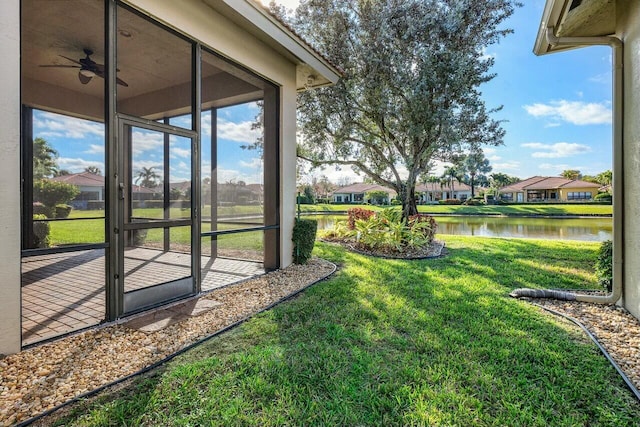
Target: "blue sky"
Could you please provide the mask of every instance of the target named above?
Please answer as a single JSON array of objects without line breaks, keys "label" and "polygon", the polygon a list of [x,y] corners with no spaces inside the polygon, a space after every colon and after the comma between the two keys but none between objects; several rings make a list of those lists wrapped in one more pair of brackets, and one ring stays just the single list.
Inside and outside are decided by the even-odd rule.
[{"label": "blue sky", "polygon": [[[611,53],[607,47],[591,47],[538,57],[531,53],[544,4],[544,0],[526,0],[526,5],[518,10],[505,25],[515,31],[499,43],[488,47],[484,53],[495,58],[494,70],[498,77],[481,87],[487,107],[504,106],[503,110],[493,116],[503,121],[506,134],[503,146],[485,148],[485,154],[490,160],[494,171],[525,178],[535,175],[555,176],[567,169],[577,169],[586,174],[595,174],[611,168]],[[98,166],[104,173],[104,132],[102,124],[69,118],[51,113],[36,112],[34,119],[34,136],[43,136],[60,152],[59,166],[72,172],[81,172],[88,166]],[[218,176],[221,182],[234,181],[261,182],[262,170],[258,152],[243,150],[241,146],[254,142],[258,135],[251,124],[258,111],[254,103],[218,110],[219,160]],[[162,143],[159,138],[147,138],[140,146],[141,152],[137,158],[140,166],[160,168],[159,149]],[[189,180],[188,169],[183,147],[177,147],[172,156],[172,181]],[[328,168],[322,171],[315,171],[314,175],[326,175],[334,182],[363,180],[348,169]],[[203,177],[207,176],[209,152],[208,144],[203,142]],[[290,8],[297,6],[297,0],[285,0],[281,2]],[[434,174],[441,174],[444,165],[439,165]],[[207,130],[207,115],[203,119],[203,129]],[[309,174],[303,180],[311,179]]]},{"label": "blue sky", "polygon": [[[60,168],[75,173],[84,171],[86,167],[96,166],[104,173],[104,126],[100,123],[77,119],[53,113],[34,110],[34,137],[41,137],[47,140],[59,153],[58,163]],[[241,147],[254,142],[259,135],[258,131],[251,129],[251,125],[259,111],[256,103],[249,103],[218,110],[218,178],[220,182],[241,181],[248,183],[262,183],[263,170],[260,154],[254,150],[246,150]],[[163,140],[162,133],[144,132],[134,129],[134,173],[142,167],[153,168],[157,173],[162,174],[163,164],[162,154]],[[170,163],[171,171],[171,182],[190,181],[190,156],[188,142],[180,138],[172,138]],[[202,178],[209,176],[211,152],[210,147],[210,129],[211,117],[210,113],[203,113]],[[182,118],[172,119],[173,125],[190,128],[190,121]]]},{"label": "blue sky", "polygon": [[[485,148],[485,154],[490,160],[494,171],[525,178],[535,175],[556,176],[566,169],[577,169],[586,174],[595,174],[611,168],[611,60],[610,49],[606,47],[591,47],[538,57],[532,51],[545,2],[541,0],[524,0],[524,4],[503,26],[514,29],[514,33],[506,37],[498,44],[489,46],[484,54],[495,57],[494,71],[498,77],[481,87],[486,104],[489,108],[503,105],[503,110],[493,116],[503,121],[506,134],[503,146]],[[335,182],[344,177],[354,181],[363,179],[344,169],[337,171],[328,167],[322,172]],[[281,0],[287,8],[296,8],[298,0]],[[442,173],[443,165],[438,165],[434,174]]]}]

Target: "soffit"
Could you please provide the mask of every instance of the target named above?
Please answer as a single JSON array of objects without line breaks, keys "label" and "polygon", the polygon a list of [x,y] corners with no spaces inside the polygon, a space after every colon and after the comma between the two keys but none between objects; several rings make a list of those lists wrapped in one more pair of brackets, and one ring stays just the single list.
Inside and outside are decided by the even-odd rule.
[{"label": "soffit", "polygon": [[547,28],[554,28],[556,37],[583,37],[606,36],[614,34],[616,29],[616,0],[547,0],[544,10],[534,47],[534,53],[540,55],[557,51],[576,48],[578,46],[552,46],[547,43],[546,38]]},{"label": "soffit", "polygon": [[255,0],[201,0],[246,31],[269,46],[285,58],[297,65],[297,89],[301,90],[328,85],[335,84],[341,76],[341,71],[283,23],[271,14]]}]

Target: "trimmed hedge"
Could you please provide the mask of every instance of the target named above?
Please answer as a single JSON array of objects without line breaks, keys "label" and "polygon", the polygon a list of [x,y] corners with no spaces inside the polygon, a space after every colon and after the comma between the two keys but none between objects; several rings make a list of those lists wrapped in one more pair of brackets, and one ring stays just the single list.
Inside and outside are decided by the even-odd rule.
[{"label": "trimmed hedge", "polygon": [[45,248],[49,247],[50,243],[49,237],[50,231],[50,226],[49,222],[45,221],[40,221],[47,219],[47,216],[43,214],[34,214],[33,217],[33,228],[34,244],[36,248]]},{"label": "trimmed hedge", "polygon": [[72,206],[64,204],[59,204],[55,206],[55,217],[58,218],[68,218],[72,210]]},{"label": "trimmed hedge", "polygon": [[445,199],[439,201],[439,204],[444,205],[461,205],[462,203],[462,201],[458,199]]},{"label": "trimmed hedge", "polygon": [[611,240],[607,240],[602,243],[598,251],[598,256],[595,267],[597,277],[599,284],[603,286],[608,292],[612,292],[613,272],[613,267],[612,263],[613,249]]},{"label": "trimmed hedge", "polygon": [[311,255],[315,242],[317,230],[317,221],[312,219],[300,219],[296,218],[293,230],[293,235],[292,240],[294,243],[293,253],[294,263],[299,264],[306,264],[311,257]]}]

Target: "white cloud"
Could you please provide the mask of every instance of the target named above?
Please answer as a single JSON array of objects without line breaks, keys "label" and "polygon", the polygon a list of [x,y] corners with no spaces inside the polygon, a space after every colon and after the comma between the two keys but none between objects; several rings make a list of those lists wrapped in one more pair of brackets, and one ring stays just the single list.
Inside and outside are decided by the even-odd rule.
[{"label": "white cloud", "polygon": [[104,145],[94,144],[90,144],[88,150],[84,151],[84,153],[89,154],[99,154],[104,155],[105,153],[105,149]]},{"label": "white cloud", "polygon": [[64,137],[72,139],[84,139],[91,136],[104,138],[104,125],[101,123],[84,120],[48,112],[39,112],[34,118],[34,129],[40,137]]},{"label": "white cloud", "polygon": [[93,161],[80,158],[59,157],[58,160],[58,165],[60,169],[67,170],[73,173],[83,172],[87,167],[92,166],[98,167],[102,171],[103,175],[105,171],[104,163],[99,161]]},{"label": "white cloud", "polygon": [[240,160],[238,163],[239,165],[245,168],[258,170],[262,170],[263,164],[262,158],[256,157],[254,159],[253,157],[250,161],[246,161]]},{"label": "white cloud", "polygon": [[134,131],[132,135],[132,149],[134,155],[139,155],[144,153],[148,151],[152,151],[156,150],[160,153],[164,145],[164,138],[163,134],[156,132],[138,131]]},{"label": "white cloud", "polygon": [[612,81],[611,73],[603,73],[591,77],[588,79],[590,82],[604,84],[610,84]]},{"label": "white cloud", "polygon": [[522,147],[540,150],[532,153],[532,157],[537,158],[560,158],[569,157],[586,153],[591,151],[591,147],[582,144],[562,142],[551,144],[546,144],[533,142],[531,143],[525,143],[521,145]]},{"label": "white cloud", "polygon": [[248,173],[243,171],[231,169],[218,168],[217,173],[218,183],[232,182],[236,182],[243,181],[247,184],[262,183],[263,179],[262,171],[257,171],[253,173]]},{"label": "white cloud", "polygon": [[574,101],[560,100],[558,101],[552,101],[548,104],[538,103],[523,106],[527,113],[535,117],[544,117],[551,118],[554,123],[562,121],[577,125],[606,124],[610,124],[612,120],[612,112],[610,108],[610,104],[605,102],[601,103],[588,103],[580,101]]},{"label": "white cloud", "polygon": [[251,121],[246,121],[237,123],[218,118],[217,124],[218,138],[244,143],[253,143],[260,137],[261,133],[259,129],[251,129],[253,122]]},{"label": "white cloud", "polygon": [[507,161],[503,162],[498,162],[492,163],[493,169],[494,172],[505,171],[520,170],[521,166],[520,162],[516,161]]},{"label": "white cloud", "polygon": [[584,173],[588,173],[589,167],[587,166],[581,165],[561,164],[543,163],[538,165],[539,169],[547,171],[556,171],[558,174],[565,170],[578,170]]},{"label": "white cloud", "polygon": [[172,158],[176,158],[180,157],[181,158],[189,158],[191,155],[191,150],[189,149],[185,149],[177,147],[170,147],[170,151],[171,155]]}]

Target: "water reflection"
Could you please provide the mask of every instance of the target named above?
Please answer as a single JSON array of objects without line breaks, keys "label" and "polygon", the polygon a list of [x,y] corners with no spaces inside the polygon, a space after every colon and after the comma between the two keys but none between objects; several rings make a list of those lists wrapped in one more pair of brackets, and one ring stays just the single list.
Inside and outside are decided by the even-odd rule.
[{"label": "water reflection", "polygon": [[[533,238],[540,239],[565,240],[600,241],[612,239],[612,218],[540,218],[469,216],[435,216],[438,226],[437,234],[446,234],[491,237]],[[346,216],[318,215],[309,217],[318,220],[318,229],[327,229],[332,227],[336,220],[346,220]]]}]

